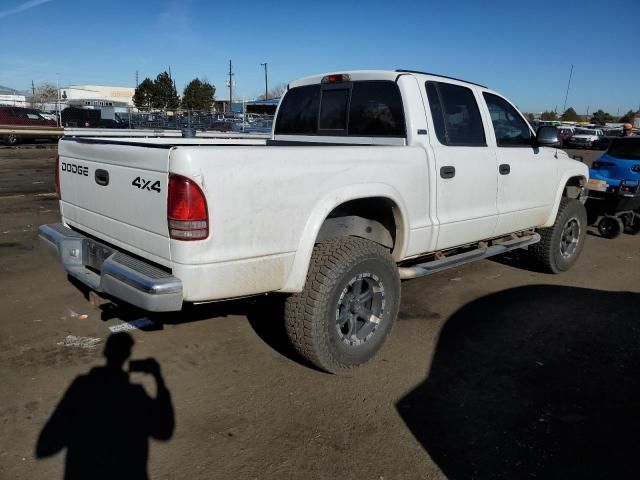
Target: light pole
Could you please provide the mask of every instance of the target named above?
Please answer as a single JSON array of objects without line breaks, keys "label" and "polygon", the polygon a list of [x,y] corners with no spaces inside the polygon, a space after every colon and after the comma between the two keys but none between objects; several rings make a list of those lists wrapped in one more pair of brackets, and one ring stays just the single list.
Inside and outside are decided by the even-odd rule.
[{"label": "light pole", "polygon": [[265,100],[269,99],[268,98],[268,69],[267,65],[268,65],[266,62],[259,65],[264,66],[265,78]]}]

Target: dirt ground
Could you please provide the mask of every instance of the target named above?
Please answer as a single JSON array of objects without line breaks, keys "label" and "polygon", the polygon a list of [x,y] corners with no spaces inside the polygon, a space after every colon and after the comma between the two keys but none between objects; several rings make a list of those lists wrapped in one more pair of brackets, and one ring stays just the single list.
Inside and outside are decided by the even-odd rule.
[{"label": "dirt ground", "polygon": [[[88,470],[88,459],[101,459],[107,472],[111,448],[126,448],[134,472],[148,470],[151,478],[228,479],[315,479],[620,478],[637,477],[640,440],[640,317],[640,242],[628,234],[611,241],[589,234],[581,260],[568,274],[553,276],[522,268],[519,255],[487,261],[404,283],[400,318],[384,348],[372,362],[348,376],[332,376],[307,367],[296,358],[284,337],[277,300],[247,300],[196,308],[176,314],[153,316],[108,304],[92,308],[81,289],[69,282],[60,266],[39,247],[36,236],[37,225],[59,221],[52,176],[55,150],[4,149],[0,151],[0,416],[0,479],[63,478],[66,448],[69,478],[96,478],[98,472]],[[134,359],[154,358],[160,366],[159,387],[150,375],[132,372],[130,380],[158,398],[154,403],[123,374],[104,368],[103,351],[111,329],[145,316],[152,322],[143,330],[131,330]],[[595,152],[579,152],[590,163]]]}]

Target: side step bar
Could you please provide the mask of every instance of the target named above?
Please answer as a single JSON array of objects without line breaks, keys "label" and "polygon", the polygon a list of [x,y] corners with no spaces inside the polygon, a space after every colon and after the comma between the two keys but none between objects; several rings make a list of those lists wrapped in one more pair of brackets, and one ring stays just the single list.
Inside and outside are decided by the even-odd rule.
[{"label": "side step bar", "polygon": [[399,275],[402,280],[415,278],[439,272],[450,268],[455,267],[478,260],[484,259],[540,242],[541,236],[537,233],[533,233],[529,235],[515,238],[502,242],[496,241],[493,245],[430,261],[408,267],[399,267]]}]

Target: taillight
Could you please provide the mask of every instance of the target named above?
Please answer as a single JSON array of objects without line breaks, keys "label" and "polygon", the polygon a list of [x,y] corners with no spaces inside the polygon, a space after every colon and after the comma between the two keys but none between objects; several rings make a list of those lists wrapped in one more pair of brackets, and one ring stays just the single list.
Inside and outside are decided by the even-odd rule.
[{"label": "taillight", "polygon": [[61,199],[60,184],[60,159],[59,154],[57,157],[56,155],[55,170],[54,176],[55,188],[58,199]]},{"label": "taillight", "polygon": [[168,201],[168,207],[167,214],[170,238],[188,241],[195,240],[201,240],[207,238],[209,233],[207,204],[204,194],[198,185],[192,180],[186,177],[174,174],[170,174],[169,178]]}]

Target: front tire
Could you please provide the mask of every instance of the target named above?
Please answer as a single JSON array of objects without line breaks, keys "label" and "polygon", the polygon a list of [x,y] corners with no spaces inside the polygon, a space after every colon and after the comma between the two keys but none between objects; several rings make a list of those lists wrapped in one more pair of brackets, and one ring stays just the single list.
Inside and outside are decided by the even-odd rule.
[{"label": "front tire", "polygon": [[538,233],[542,236],[540,242],[529,247],[529,251],[535,262],[545,271],[556,274],[569,270],[577,260],[583,248],[585,240],[587,227],[587,214],[583,204],[579,200],[568,198],[562,198],[555,223],[552,227],[539,229]]},{"label": "front tire", "polygon": [[285,305],[285,319],[287,333],[293,345],[300,354],[316,366],[331,373],[340,373],[363,364],[372,358],[383,344],[397,317],[400,300],[400,282],[397,267],[388,250],[375,242],[355,237],[347,237],[318,243],[314,248],[304,290],[287,298]]}]

